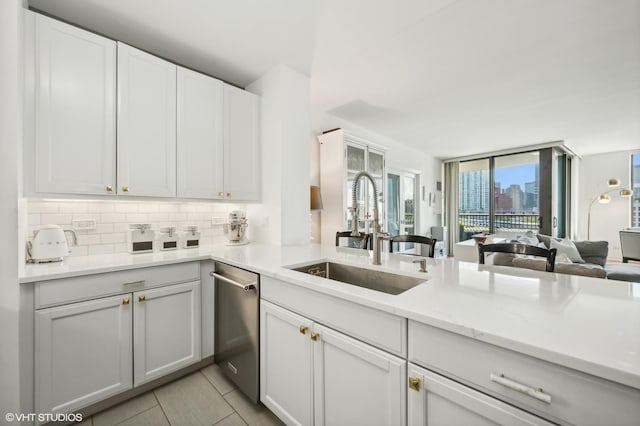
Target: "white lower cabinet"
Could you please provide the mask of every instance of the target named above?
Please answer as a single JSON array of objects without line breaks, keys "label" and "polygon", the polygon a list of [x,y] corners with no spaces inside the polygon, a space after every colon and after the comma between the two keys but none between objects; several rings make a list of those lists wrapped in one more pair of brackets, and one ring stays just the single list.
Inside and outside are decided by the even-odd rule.
[{"label": "white lower cabinet", "polygon": [[61,413],[71,411],[109,397],[132,387],[132,308],[129,295],[109,297],[40,310],[35,313],[35,364],[36,412],[45,413]]},{"label": "white lower cabinet", "polygon": [[[146,289],[144,280],[127,282],[140,290],[94,299],[35,310],[35,413],[63,413],[77,410],[201,360],[201,317],[200,280]],[[86,285],[92,287],[103,278],[97,277],[86,279]],[[50,283],[37,283],[46,286]]]},{"label": "white lower cabinet", "polygon": [[287,424],[296,425],[353,424],[382,425],[406,425],[406,379],[406,361],[268,302],[261,300],[261,401]]},{"label": "white lower cabinet", "polygon": [[133,315],[134,331],[133,335],[134,363],[134,385],[136,386],[162,376],[198,361],[201,359],[200,282],[190,282],[133,293],[134,308]]},{"label": "white lower cabinet", "polygon": [[460,384],[409,362],[408,367],[408,376],[409,392],[407,398],[408,422],[409,426],[468,425],[553,425],[538,417]]}]

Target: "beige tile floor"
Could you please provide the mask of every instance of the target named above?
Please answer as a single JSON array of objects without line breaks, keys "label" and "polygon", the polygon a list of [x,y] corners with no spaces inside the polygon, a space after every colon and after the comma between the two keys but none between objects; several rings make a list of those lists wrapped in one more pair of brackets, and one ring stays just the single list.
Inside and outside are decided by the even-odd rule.
[{"label": "beige tile floor", "polygon": [[124,426],[145,425],[153,426],[160,425],[188,426],[192,425],[221,426],[280,425],[284,424],[262,404],[256,405],[250,401],[225,378],[217,365],[210,365],[203,369],[113,407],[84,420],[80,425],[85,426],[101,426],[120,425]]}]

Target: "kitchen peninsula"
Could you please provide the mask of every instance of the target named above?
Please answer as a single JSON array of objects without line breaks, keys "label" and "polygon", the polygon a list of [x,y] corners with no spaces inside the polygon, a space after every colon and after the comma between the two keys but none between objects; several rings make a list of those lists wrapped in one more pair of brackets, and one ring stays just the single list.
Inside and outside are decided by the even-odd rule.
[{"label": "kitchen peninsula", "polygon": [[[401,376],[397,384],[389,382],[390,390],[398,389],[398,400],[370,394],[377,389],[360,389],[364,398],[381,398],[382,406],[370,410],[377,415],[382,410],[392,424],[423,424],[424,405],[430,392],[441,394],[436,385],[443,384],[453,401],[465,405],[464,398],[487,400],[485,406],[499,407],[498,412],[518,410],[511,419],[533,417],[538,424],[545,424],[544,419],[563,424],[610,423],[631,424],[640,417],[640,336],[637,327],[640,317],[640,284],[474,264],[450,259],[428,260],[428,274],[420,273],[410,257],[383,253],[382,266],[371,266],[370,253],[362,250],[315,245],[284,247],[253,243],[245,247],[212,246],[190,251],[133,255],[88,256],[68,259],[58,264],[28,266],[20,281],[25,292],[35,284],[43,288],[56,280],[161,266],[217,260],[261,274],[262,323],[261,327],[262,401],[288,424],[299,421],[324,401],[316,401],[300,416],[286,410],[288,402],[269,393],[272,388],[269,339],[274,338],[281,343],[284,336],[273,336],[274,329],[267,328],[281,313],[307,321],[319,340],[351,339],[358,348],[392,360],[390,370]],[[424,278],[425,282],[396,296],[305,274],[288,269],[321,259]],[[336,376],[325,370],[324,379],[315,381],[317,398],[319,381],[328,387]],[[342,386],[347,393],[355,385],[344,375]],[[325,417],[349,414],[330,412],[326,403],[321,411]],[[304,389],[295,389],[293,393],[305,393]],[[360,398],[352,397],[350,403],[356,403]]]}]

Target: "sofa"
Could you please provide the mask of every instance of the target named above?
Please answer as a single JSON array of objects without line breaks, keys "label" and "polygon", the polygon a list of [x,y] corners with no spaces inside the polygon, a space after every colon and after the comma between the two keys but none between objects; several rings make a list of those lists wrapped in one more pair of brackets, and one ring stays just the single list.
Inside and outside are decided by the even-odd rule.
[{"label": "sofa", "polygon": [[[603,278],[607,278],[607,271],[608,241],[571,241],[577,250],[580,261],[576,262],[569,259],[565,254],[562,249],[558,249],[558,254],[556,258],[555,271],[557,273]],[[493,264],[500,266],[508,266],[524,268],[543,271],[545,270],[546,259],[534,257],[527,257],[518,255],[502,253],[496,253],[493,257]],[[512,241],[546,248],[550,248],[552,239],[559,243],[563,242],[562,239],[540,234],[536,234],[530,231],[525,234],[514,237]]]}]

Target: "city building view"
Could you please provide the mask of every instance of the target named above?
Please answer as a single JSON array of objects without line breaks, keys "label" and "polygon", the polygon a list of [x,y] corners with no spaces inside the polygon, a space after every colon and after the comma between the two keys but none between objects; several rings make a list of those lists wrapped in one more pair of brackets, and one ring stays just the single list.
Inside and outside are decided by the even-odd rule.
[{"label": "city building view", "polygon": [[[505,161],[501,165],[496,161],[494,168],[494,183],[490,183],[490,172],[487,161],[473,161],[465,167],[461,167],[459,175],[459,209],[460,239],[465,239],[474,233],[490,231],[490,221],[493,220],[493,231],[498,232],[515,232],[529,229],[536,230],[538,225],[539,206],[538,202],[539,186],[539,166],[538,162],[521,163]],[[494,197],[494,211],[491,215],[490,196]],[[640,217],[640,200],[638,213]]]}]

